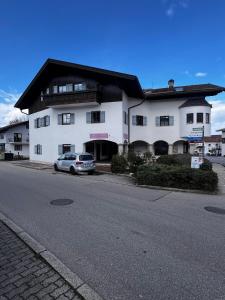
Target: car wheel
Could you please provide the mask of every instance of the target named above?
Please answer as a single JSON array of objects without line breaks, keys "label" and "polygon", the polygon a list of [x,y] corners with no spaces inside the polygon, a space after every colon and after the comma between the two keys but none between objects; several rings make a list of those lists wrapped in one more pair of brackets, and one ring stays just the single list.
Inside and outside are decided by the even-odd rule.
[{"label": "car wheel", "polygon": [[88,175],[93,175],[94,173],[94,171],[90,171],[89,170]]},{"label": "car wheel", "polygon": [[54,164],[54,169],[55,171],[59,171],[57,164]]},{"label": "car wheel", "polygon": [[74,167],[70,167],[70,172],[72,175],[76,175],[76,171],[75,171]]}]

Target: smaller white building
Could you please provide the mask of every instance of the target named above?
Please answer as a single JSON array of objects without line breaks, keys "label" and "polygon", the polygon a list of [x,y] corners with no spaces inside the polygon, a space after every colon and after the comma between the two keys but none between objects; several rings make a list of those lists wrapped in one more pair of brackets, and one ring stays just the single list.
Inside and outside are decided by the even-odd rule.
[{"label": "smaller white building", "polygon": [[204,149],[205,155],[219,156],[221,155],[222,147],[222,136],[220,135],[212,135],[210,136],[206,136],[204,139]]},{"label": "smaller white building", "polygon": [[15,155],[21,156],[25,158],[29,158],[29,122],[27,121],[17,123],[8,125],[9,126],[1,127],[0,130],[0,153],[12,153]]},{"label": "smaller white building", "polygon": [[225,156],[225,128],[221,128],[223,129],[217,130],[218,132],[222,132],[222,136],[221,147],[221,155],[224,156]]}]

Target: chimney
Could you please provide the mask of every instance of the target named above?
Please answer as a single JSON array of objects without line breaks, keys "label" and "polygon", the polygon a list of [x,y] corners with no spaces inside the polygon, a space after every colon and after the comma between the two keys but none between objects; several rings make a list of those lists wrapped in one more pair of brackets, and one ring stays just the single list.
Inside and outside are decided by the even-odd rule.
[{"label": "chimney", "polygon": [[168,81],[168,85],[169,89],[173,89],[174,87],[174,81],[175,80],[171,79]]}]

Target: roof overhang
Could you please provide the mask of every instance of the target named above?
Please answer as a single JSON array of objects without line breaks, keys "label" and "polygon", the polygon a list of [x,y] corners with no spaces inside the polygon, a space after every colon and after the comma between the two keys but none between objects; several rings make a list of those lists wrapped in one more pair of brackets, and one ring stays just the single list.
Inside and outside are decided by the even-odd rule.
[{"label": "roof overhang", "polygon": [[116,72],[108,70],[76,64],[52,59],[48,59],[41,68],[37,74],[28,86],[15,105],[16,108],[25,109],[29,108],[31,101],[34,97],[39,95],[41,90],[53,77],[60,76],[72,75],[77,74],[78,71],[80,76],[81,75],[85,77],[92,77],[101,83],[106,84],[114,84],[118,85],[121,89],[125,91],[128,96],[133,97],[144,99],[144,94],[138,79],[136,76],[128,74]]}]

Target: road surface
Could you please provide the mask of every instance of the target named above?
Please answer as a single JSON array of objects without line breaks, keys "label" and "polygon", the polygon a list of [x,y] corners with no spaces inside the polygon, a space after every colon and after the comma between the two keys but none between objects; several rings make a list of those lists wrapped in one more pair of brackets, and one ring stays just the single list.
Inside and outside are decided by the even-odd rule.
[{"label": "road surface", "polygon": [[[62,174],[54,174],[50,171],[36,170],[19,167],[7,162],[0,162],[0,210],[51,251],[102,296],[107,300],[117,299],[122,300],[152,299],[163,300],[188,299],[221,300],[225,298],[225,216],[206,211],[203,207],[210,206],[225,208],[225,195],[218,196],[153,190],[136,187],[121,177],[114,177],[110,175],[88,176],[73,176]],[[73,203],[66,206],[54,206],[49,203],[56,199],[72,199]]]}]

